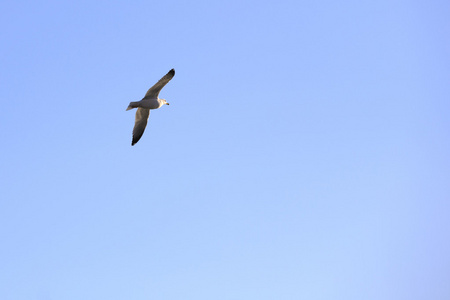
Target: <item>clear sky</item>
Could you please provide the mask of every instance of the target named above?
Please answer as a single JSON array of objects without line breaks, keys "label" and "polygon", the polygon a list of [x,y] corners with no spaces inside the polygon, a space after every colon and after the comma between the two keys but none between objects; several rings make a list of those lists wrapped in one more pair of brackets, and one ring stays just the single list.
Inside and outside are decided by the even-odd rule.
[{"label": "clear sky", "polygon": [[[357,0],[259,1],[4,1],[0,3],[0,95],[1,99],[0,122],[0,296],[1,300],[122,299],[227,299],[450,300],[450,3],[446,1]],[[130,101],[136,101],[172,67],[177,74],[159,95],[172,104],[151,112],[146,132],[137,145],[130,146],[135,111],[125,111]]]}]

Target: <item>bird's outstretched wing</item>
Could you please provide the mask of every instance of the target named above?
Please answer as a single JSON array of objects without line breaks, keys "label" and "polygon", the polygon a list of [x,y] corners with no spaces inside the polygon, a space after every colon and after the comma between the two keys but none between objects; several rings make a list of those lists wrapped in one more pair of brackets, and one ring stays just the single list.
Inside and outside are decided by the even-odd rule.
[{"label": "bird's outstretched wing", "polygon": [[158,98],[158,96],[162,88],[173,78],[175,74],[175,70],[173,69],[172,69],[164,76],[154,85],[148,90],[144,98]]},{"label": "bird's outstretched wing", "polygon": [[145,108],[138,108],[136,112],[134,130],[133,128],[132,146],[138,142],[142,136],[145,130],[149,116],[150,110]]}]

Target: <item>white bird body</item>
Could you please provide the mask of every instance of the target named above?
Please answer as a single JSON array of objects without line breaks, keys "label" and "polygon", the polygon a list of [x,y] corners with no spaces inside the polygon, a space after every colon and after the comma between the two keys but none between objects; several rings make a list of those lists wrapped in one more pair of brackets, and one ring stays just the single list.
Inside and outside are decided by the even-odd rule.
[{"label": "white bird body", "polygon": [[135,123],[133,130],[133,134],[132,145],[136,144],[142,136],[146,127],[148,119],[150,113],[150,109],[157,109],[164,105],[164,104],[169,105],[169,104],[165,99],[161,99],[158,97],[159,93],[164,86],[174,77],[175,71],[176,70],[172,69],[153,86],[149,89],[143,99],[139,101],[130,103],[127,109],[128,110],[135,108],[138,108],[136,112]]},{"label": "white bird body", "polygon": [[130,102],[130,104],[127,109],[128,110],[138,107],[149,109],[157,109],[167,103],[168,104],[165,99],[159,99],[161,98],[155,99],[147,99],[145,98],[141,100],[136,102]]}]

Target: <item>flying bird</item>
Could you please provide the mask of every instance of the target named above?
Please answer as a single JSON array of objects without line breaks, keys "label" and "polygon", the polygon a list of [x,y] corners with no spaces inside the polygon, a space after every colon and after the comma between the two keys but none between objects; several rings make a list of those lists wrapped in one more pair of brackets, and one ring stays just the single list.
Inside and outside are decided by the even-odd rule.
[{"label": "flying bird", "polygon": [[132,146],[138,142],[142,136],[146,127],[150,112],[150,109],[157,109],[164,105],[164,104],[169,105],[169,104],[165,99],[161,99],[158,97],[161,90],[175,75],[175,71],[173,68],[154,85],[149,89],[143,99],[139,101],[135,102],[131,102],[126,110],[130,110],[134,108],[137,108],[135,119],[135,123],[132,136]]}]

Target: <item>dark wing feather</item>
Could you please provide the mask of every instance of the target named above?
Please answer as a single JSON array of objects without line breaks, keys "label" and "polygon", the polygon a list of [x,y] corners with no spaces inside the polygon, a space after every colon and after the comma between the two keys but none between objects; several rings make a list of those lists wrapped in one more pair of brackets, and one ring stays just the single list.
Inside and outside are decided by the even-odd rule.
[{"label": "dark wing feather", "polygon": [[148,90],[144,98],[158,98],[158,96],[162,88],[173,78],[175,74],[175,70],[173,69],[172,69],[164,76],[153,86]]},{"label": "dark wing feather", "polygon": [[132,146],[138,142],[142,136],[145,130],[149,116],[150,110],[145,108],[138,108],[136,112],[135,123],[133,131],[132,144]]}]

